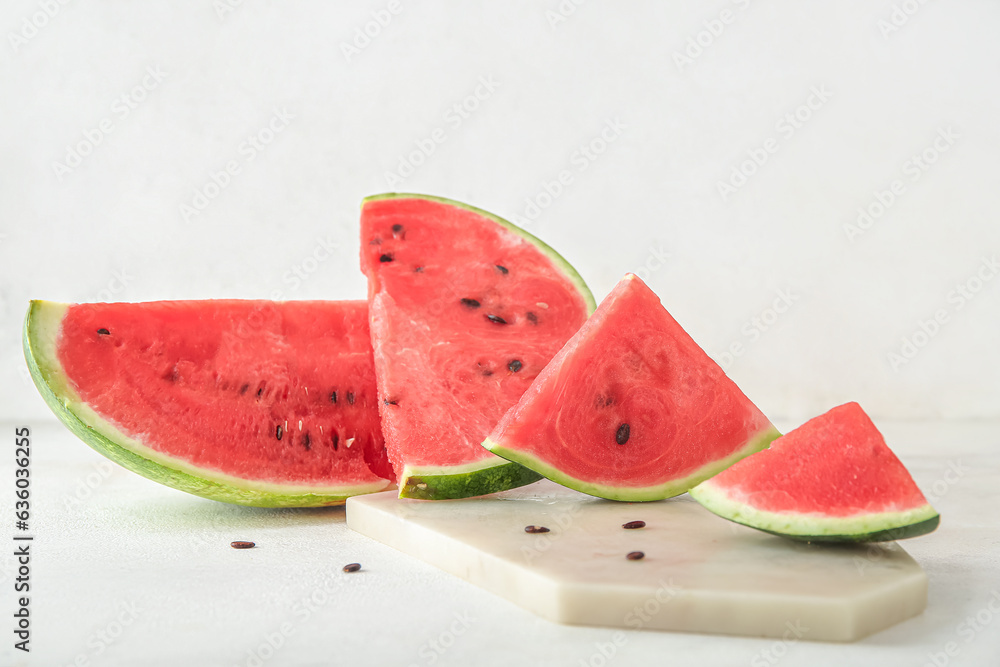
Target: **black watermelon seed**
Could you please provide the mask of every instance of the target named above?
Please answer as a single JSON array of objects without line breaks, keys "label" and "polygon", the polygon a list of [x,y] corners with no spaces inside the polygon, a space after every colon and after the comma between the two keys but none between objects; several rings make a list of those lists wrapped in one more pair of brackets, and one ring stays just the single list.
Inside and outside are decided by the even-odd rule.
[{"label": "black watermelon seed", "polygon": [[474,299],[468,298],[462,298],[461,303],[467,307],[472,308],[480,308],[480,302]]},{"label": "black watermelon seed", "polygon": [[264,386],[260,387],[256,393],[257,400],[261,398],[264,390]]},{"label": "black watermelon seed", "polygon": [[283,434],[283,429],[282,425],[278,424],[276,428],[276,436],[277,440],[281,441]]},{"label": "black watermelon seed", "polygon": [[496,324],[506,325],[507,321],[503,318],[499,316],[491,314],[486,315],[487,319]]},{"label": "black watermelon seed", "polygon": [[522,361],[515,359],[509,362],[507,366],[508,370],[515,373],[521,370],[523,366]]},{"label": "black watermelon seed", "polygon": [[549,528],[542,526],[529,525],[524,528],[524,532],[531,534],[544,533],[550,532]]},{"label": "black watermelon seed", "polygon": [[342,568],[345,573],[352,573],[361,570],[361,565],[358,563],[349,563]]},{"label": "black watermelon seed", "polygon": [[394,261],[393,260],[393,255],[389,254],[390,253],[385,253],[380,256],[379,261],[383,263],[390,262]]},{"label": "black watermelon seed", "polygon": [[384,399],[384,404],[387,405],[398,406],[398,400],[392,399]]},{"label": "black watermelon seed", "polygon": [[311,448],[310,444],[312,442],[308,433],[303,435],[301,442],[306,451],[309,451]]},{"label": "black watermelon seed", "polygon": [[537,324],[538,320],[536,314],[533,312],[528,311],[526,315],[527,320],[533,324]]},{"label": "black watermelon seed", "polygon": [[352,392],[346,392],[346,397],[348,404],[353,405],[355,402],[355,394]]},{"label": "black watermelon seed", "polygon": [[249,384],[243,384],[238,392],[242,395],[246,393],[249,388]]},{"label": "black watermelon seed", "polygon": [[397,223],[397,224],[392,225],[392,233],[397,234],[403,230],[403,226],[401,224]]},{"label": "black watermelon seed", "polygon": [[493,371],[487,368],[488,369],[483,369],[481,372],[483,376],[488,377],[493,375]]},{"label": "black watermelon seed", "polygon": [[255,543],[251,541],[233,541],[230,546],[235,549],[247,549],[255,547]]},{"label": "black watermelon seed", "polygon": [[424,268],[423,266],[418,266],[414,268],[414,272],[423,272]]},{"label": "black watermelon seed", "polygon": [[621,526],[625,529],[637,529],[645,527],[645,522],[641,520],[634,521],[629,521]]},{"label": "black watermelon seed", "polygon": [[335,432],[332,435],[332,443],[334,451],[338,451],[339,439],[339,434]]},{"label": "black watermelon seed", "polygon": [[99,328],[96,332],[100,335],[109,335],[110,333],[109,329],[103,328]]},{"label": "black watermelon seed", "polygon": [[615,438],[617,444],[622,445],[626,444],[628,442],[630,435],[630,427],[628,423],[622,423],[619,427],[616,433]]},{"label": "black watermelon seed", "polygon": [[337,391],[332,391],[329,398],[331,403],[337,404]]},{"label": "black watermelon seed", "polygon": [[629,560],[639,560],[643,559],[645,554],[641,551],[634,551],[627,554],[626,558]]},{"label": "black watermelon seed", "polygon": [[501,265],[498,264],[494,267],[498,270],[503,274],[505,275],[509,273],[509,270],[505,267]]}]

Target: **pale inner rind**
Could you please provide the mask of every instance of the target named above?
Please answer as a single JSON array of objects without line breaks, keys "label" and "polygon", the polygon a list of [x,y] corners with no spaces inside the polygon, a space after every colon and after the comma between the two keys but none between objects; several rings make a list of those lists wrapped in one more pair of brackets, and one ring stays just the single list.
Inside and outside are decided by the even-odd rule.
[{"label": "pale inner rind", "polygon": [[743,524],[761,529],[789,535],[812,536],[863,535],[918,523],[932,518],[938,514],[930,504],[903,511],[860,514],[855,516],[837,517],[815,513],[779,513],[758,509],[736,498],[709,480],[690,490],[690,494],[707,509],[724,518]]},{"label": "pale inner rind", "polygon": [[509,460],[522,464],[549,479],[581,492],[607,499],[627,501],[648,501],[664,499],[686,492],[694,486],[749,455],[761,450],[781,434],[772,428],[762,431],[750,439],[743,447],[724,458],[711,461],[683,478],[672,479],[660,485],[642,487],[612,486],[597,484],[569,476],[551,464],[523,451],[509,449],[487,438],[482,444],[492,452]]}]

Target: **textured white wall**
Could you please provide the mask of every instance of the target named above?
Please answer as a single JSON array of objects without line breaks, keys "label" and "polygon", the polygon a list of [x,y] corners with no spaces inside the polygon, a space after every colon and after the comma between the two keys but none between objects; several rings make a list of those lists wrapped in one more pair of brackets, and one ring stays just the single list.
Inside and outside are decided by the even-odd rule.
[{"label": "textured white wall", "polygon": [[[25,376],[19,341],[21,320],[28,298],[76,301],[226,297],[302,299],[363,297],[365,286],[357,267],[356,217],[361,196],[387,190],[427,192],[461,199],[519,221],[566,255],[601,299],[626,270],[640,271],[671,311],[765,411],[775,417],[805,418],[853,398],[881,417],[1000,416],[1000,278],[1000,191],[998,187],[1000,42],[995,36],[1000,6],[987,0],[942,2],[797,2],[619,3],[580,0],[484,3],[267,1],[67,3],[48,17],[37,0],[11,0],[0,11],[0,268],[0,418],[33,419],[49,414]],[[873,215],[858,226],[859,207]]]}]

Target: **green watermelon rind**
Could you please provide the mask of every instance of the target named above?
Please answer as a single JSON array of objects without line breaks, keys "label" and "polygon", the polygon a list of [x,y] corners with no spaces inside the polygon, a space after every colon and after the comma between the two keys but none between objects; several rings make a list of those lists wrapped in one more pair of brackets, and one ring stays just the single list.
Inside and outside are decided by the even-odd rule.
[{"label": "green watermelon rind", "polygon": [[498,462],[491,459],[485,459],[466,465],[443,468],[435,467],[404,466],[400,486],[399,497],[404,498],[434,500],[456,499],[479,496],[520,487],[540,480],[542,476],[528,468],[502,459]]},{"label": "green watermelon rind", "polygon": [[711,461],[682,478],[674,479],[659,485],[642,487],[616,486],[592,483],[567,475],[549,463],[525,452],[511,449],[488,438],[482,443],[485,448],[506,459],[520,464],[563,486],[594,496],[617,501],[636,502],[657,501],[683,494],[699,484],[744,458],[765,448],[782,434],[770,426],[759,432],[747,440],[742,447],[725,457]]},{"label": "green watermelon rind", "polygon": [[757,509],[745,501],[738,499],[709,479],[690,491],[690,495],[706,509],[727,520],[772,534],[800,541],[817,542],[846,542],[850,543],[891,541],[924,535],[936,529],[941,518],[930,504],[900,511],[860,514],[844,517],[837,517],[808,513],[780,513]]},{"label": "green watermelon rind", "polygon": [[[541,479],[541,475],[515,463],[500,459],[487,458],[461,466],[404,466],[399,479],[399,497],[436,500],[479,496],[511,489],[529,484]],[[443,197],[413,193],[384,193],[364,197],[362,207],[371,202],[399,199],[420,199],[457,207],[473,212],[495,223],[530,242],[552,261],[555,267],[565,275],[585,301],[588,316],[593,313],[597,306],[595,298],[583,279],[574,267],[554,249],[532,234],[503,218],[477,207]]]},{"label": "green watermelon rind", "polygon": [[396,199],[420,199],[449,205],[468,210],[489,219],[533,244],[554,262],[554,263],[574,285],[577,290],[586,302],[588,315],[593,313],[597,306],[595,298],[586,283],[577,271],[566,259],[550,246],[529,232],[505,219],[477,207],[443,197],[412,193],[384,193],[365,197],[362,202],[362,207],[369,202]]},{"label": "green watermelon rind", "polygon": [[57,358],[56,344],[63,317],[69,305],[61,303],[33,300],[28,307],[23,329],[23,348],[29,372],[45,402],[64,425],[94,450],[127,469],[151,480],[175,489],[213,500],[242,505],[277,508],[342,505],[348,497],[387,490],[393,487],[392,482],[351,486],[301,486],[252,481],[197,467],[152,449],[118,429],[115,425],[102,417],[78,396]]}]

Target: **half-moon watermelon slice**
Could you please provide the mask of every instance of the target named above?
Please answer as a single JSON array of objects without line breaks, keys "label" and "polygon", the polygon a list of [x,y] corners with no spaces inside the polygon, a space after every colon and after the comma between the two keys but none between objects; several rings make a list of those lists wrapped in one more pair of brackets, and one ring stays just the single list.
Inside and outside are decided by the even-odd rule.
[{"label": "half-moon watermelon slice", "polygon": [[905,467],[889,448],[880,432],[860,406],[853,402],[836,407],[774,441],[769,448],[743,460],[692,490],[691,495],[706,508],[724,518],[771,533],[803,541],[866,542],[894,540],[917,536],[933,531],[939,525],[939,516],[923,495]]},{"label": "half-moon watermelon slice", "polygon": [[361,266],[369,281],[369,311],[383,427],[388,453],[398,478],[401,497],[436,499],[483,495],[537,481],[539,475],[493,455],[479,446],[483,438],[593,310],[594,299],[579,275],[560,255],[536,238],[499,217],[455,201],[423,195],[385,194],[365,199],[361,217]]},{"label": "half-moon watermelon slice", "polygon": [[763,448],[779,434],[762,412],[754,405],[666,311],[655,294],[637,277],[629,273],[600,305],[595,313],[545,368],[514,408],[507,412],[482,445],[494,453],[521,464],[560,484],[597,497],[627,501],[652,501],[678,495],[744,457]]},{"label": "half-moon watermelon slice", "polygon": [[393,486],[379,424],[366,302],[285,302],[218,300],[78,304],[32,301],[25,320],[24,349],[31,375],[50,408],[81,439],[106,457],[145,477],[183,491],[219,501],[269,507],[340,505],[349,496],[385,490]]}]

